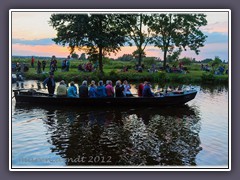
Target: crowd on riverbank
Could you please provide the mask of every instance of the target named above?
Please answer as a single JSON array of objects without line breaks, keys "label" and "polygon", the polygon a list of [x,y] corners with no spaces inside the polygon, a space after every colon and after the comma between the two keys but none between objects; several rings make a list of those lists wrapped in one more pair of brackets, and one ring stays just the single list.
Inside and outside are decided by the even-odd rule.
[{"label": "crowd on riverbank", "polygon": [[[85,79],[89,81],[92,79],[98,81],[101,79],[105,81],[110,78],[112,81],[116,81],[119,79],[123,80],[126,79],[132,82],[140,82],[145,80],[150,81],[156,83],[183,83],[187,84],[200,83],[228,83],[228,64],[219,64],[224,67],[224,74],[221,68],[217,69],[218,65],[214,65],[214,72],[212,68],[211,63],[193,63],[190,65],[180,63],[177,65],[171,64],[167,64],[166,69],[162,69],[162,63],[158,62],[150,64],[144,64],[145,60],[140,66],[133,61],[129,62],[117,61],[105,61],[104,64],[103,73],[98,72],[98,64],[85,60],[74,59],[69,57],[63,59],[57,58],[53,56],[51,59],[46,59],[38,58],[34,59],[34,63],[33,64],[29,58],[17,59],[13,60],[12,65],[12,73],[21,73],[25,80],[30,79],[39,80],[43,81],[48,75],[49,72],[53,72],[56,80],[60,82],[63,79],[68,82],[72,80],[78,83],[82,82]],[[16,68],[16,64],[20,64],[21,68]],[[205,68],[208,66],[209,68]]]}]

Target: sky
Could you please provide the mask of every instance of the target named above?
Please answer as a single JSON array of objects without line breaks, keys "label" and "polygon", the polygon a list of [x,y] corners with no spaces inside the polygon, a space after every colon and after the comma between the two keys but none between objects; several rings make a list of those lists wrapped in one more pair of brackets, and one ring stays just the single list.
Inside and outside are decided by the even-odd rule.
[{"label": "sky", "polygon": [[[69,55],[69,51],[67,47],[63,47],[55,44],[52,40],[52,38],[56,37],[56,32],[49,24],[50,17],[53,12],[41,12],[36,10],[34,11],[25,12],[21,11],[11,11],[11,31],[12,51],[12,55],[21,56],[45,56],[50,57],[54,55],[57,57],[66,57]],[[206,14],[208,23],[207,26],[201,27],[203,33],[208,36],[204,47],[200,48],[200,52],[198,56],[192,51],[188,50],[182,52],[180,58],[185,57],[195,58],[197,60],[202,60],[207,58],[211,58],[213,59],[217,56],[223,60],[228,61],[229,59],[229,54],[228,50],[229,44],[229,37],[228,26],[230,21],[228,15],[229,15],[227,11],[220,10],[218,11],[207,12],[205,11],[199,11],[202,13]],[[163,59],[163,55],[162,51],[158,48],[153,46],[148,45],[145,50],[147,56],[152,57],[158,57]],[[135,46],[130,47],[125,45],[118,54],[111,54],[111,58],[116,58],[125,54],[132,54],[132,52],[136,50]],[[84,52],[75,51],[79,55]]]}]

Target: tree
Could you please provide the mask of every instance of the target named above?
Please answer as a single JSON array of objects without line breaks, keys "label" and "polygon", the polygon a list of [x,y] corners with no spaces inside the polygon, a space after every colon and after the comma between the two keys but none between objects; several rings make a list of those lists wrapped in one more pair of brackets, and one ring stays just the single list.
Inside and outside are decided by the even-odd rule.
[{"label": "tree", "polygon": [[71,57],[74,59],[78,59],[79,55],[75,53],[72,53]]},{"label": "tree", "polygon": [[182,50],[182,49],[186,51],[187,46],[191,50],[195,51],[196,55],[200,52],[199,48],[204,46],[204,42],[206,41],[207,36],[202,33],[199,27],[207,25],[206,15],[202,14],[173,14],[169,13],[167,14],[153,14],[151,17],[151,21],[149,21],[148,25],[155,34],[154,39],[155,46],[159,47],[163,51],[164,69],[166,65],[167,53],[171,53],[176,47]]},{"label": "tree", "polygon": [[185,65],[191,65],[193,63],[193,59],[188,57],[183,57],[185,58],[180,59],[180,62],[184,63],[182,64]]},{"label": "tree", "polygon": [[221,63],[222,65],[222,60],[219,58],[221,57],[215,56],[214,60],[209,63],[212,67],[213,72],[215,72],[215,70]]},{"label": "tree", "polygon": [[[130,39],[132,39],[137,47],[137,49],[136,51],[138,55],[138,64],[141,65],[142,58],[145,53],[144,51],[147,45],[148,44],[150,43],[152,39],[151,32],[150,28],[147,27],[147,23],[148,24],[150,19],[148,15],[141,14],[137,15],[138,14],[134,14],[132,15],[128,15],[129,20],[130,24],[129,23],[128,30]],[[147,30],[144,30],[145,29]]]},{"label": "tree", "polygon": [[102,59],[105,54],[109,54],[111,52],[115,53],[120,50],[120,47],[123,46],[126,40],[126,30],[125,26],[129,23],[125,23],[125,15],[117,14],[52,14],[50,18],[50,24],[57,32],[57,37],[52,40],[57,44],[60,44],[64,46],[68,45],[71,53],[73,53],[75,49],[83,50],[89,54],[89,55],[96,54],[98,55],[99,67],[101,74],[103,73],[103,64]]},{"label": "tree", "polygon": [[202,59],[201,63],[211,63],[209,62],[214,61],[210,58],[207,58],[203,60]]},{"label": "tree", "polygon": [[82,53],[79,59],[82,60],[86,60],[86,54],[84,53]]},{"label": "tree", "polygon": [[181,50],[177,50],[179,51],[175,51],[170,53],[169,54],[167,57],[168,62],[171,63],[174,61],[178,61],[179,59],[179,57],[182,51]]},{"label": "tree", "polygon": [[[146,57],[146,53],[145,52],[141,50],[140,49],[140,52],[139,49],[135,50],[132,54],[134,57],[138,59],[138,63],[141,63],[143,57]],[[139,60],[139,59],[141,55],[141,60]]]},{"label": "tree", "polygon": [[123,54],[123,56],[119,57],[118,60],[123,61],[129,61],[133,60],[133,55],[129,54]]}]

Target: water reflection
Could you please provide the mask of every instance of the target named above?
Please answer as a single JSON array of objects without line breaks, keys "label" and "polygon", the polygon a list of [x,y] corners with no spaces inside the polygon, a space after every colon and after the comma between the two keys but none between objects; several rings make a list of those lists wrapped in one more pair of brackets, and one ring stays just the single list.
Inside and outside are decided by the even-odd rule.
[{"label": "water reflection", "polygon": [[219,93],[228,92],[229,89],[228,86],[218,85],[220,86],[212,85],[201,85],[201,91],[203,91],[205,93],[209,93],[213,95],[215,95]]},{"label": "water reflection", "polygon": [[[43,121],[46,127],[49,139],[47,140],[51,145],[51,152],[61,156],[67,165],[196,165],[195,158],[201,149],[200,144],[199,132],[201,128],[201,124],[197,107],[191,107],[185,105],[179,107],[169,108],[139,108],[135,109],[123,108],[103,108],[99,109],[93,108],[73,108],[69,109],[63,108],[44,107],[46,113]],[[31,108],[26,105],[17,104],[15,109],[26,109]]]}]

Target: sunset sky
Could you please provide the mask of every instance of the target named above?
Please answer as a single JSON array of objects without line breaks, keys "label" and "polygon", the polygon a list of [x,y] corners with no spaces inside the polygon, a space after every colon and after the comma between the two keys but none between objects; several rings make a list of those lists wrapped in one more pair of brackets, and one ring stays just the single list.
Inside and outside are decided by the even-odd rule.
[{"label": "sunset sky", "polygon": [[[53,12],[36,12],[32,11],[18,12],[14,10],[11,13],[11,25],[12,31],[10,30],[11,34],[12,46],[12,55],[23,56],[47,56],[51,57],[53,54],[57,57],[67,57],[69,54],[69,50],[65,47],[59,46],[55,44],[52,40],[52,38],[56,37],[56,31],[48,24],[50,17]],[[198,55],[191,51],[187,51],[182,53],[181,57],[191,57],[197,60],[202,60],[208,58],[213,58],[218,55],[222,60],[228,61],[228,48],[229,34],[228,29],[229,21],[228,12],[223,10],[216,12],[209,12],[201,11],[199,12],[207,14],[208,25],[201,28],[202,30],[208,37],[204,47],[200,49],[200,54]],[[147,56],[151,56],[163,58],[163,54],[160,49],[153,46],[147,46],[145,51]],[[115,55],[113,53],[111,56],[112,58],[116,58],[125,54],[130,54],[137,49],[133,47],[126,46],[121,48],[121,52]],[[83,52],[75,52],[80,55]]]}]

